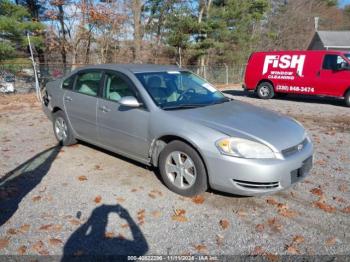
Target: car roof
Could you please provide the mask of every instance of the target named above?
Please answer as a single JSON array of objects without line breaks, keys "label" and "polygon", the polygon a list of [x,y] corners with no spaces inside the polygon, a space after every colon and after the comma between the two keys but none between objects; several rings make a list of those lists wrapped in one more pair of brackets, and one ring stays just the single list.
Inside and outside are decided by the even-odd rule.
[{"label": "car roof", "polygon": [[179,71],[180,70],[184,70],[175,65],[167,65],[147,64],[99,64],[97,65],[93,65],[77,68],[78,71],[86,69],[98,69],[123,70],[128,70],[133,73],[156,72],[163,71],[168,71],[175,70]]}]

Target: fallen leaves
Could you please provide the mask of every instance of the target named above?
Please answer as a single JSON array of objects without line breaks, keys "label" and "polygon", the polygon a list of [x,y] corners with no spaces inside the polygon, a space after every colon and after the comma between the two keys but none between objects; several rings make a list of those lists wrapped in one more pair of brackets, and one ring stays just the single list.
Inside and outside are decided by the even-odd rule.
[{"label": "fallen leaves", "polygon": [[203,203],[205,200],[203,196],[202,195],[198,195],[192,198],[192,202],[196,204],[203,204]]},{"label": "fallen leaves", "polygon": [[140,225],[144,224],[145,214],[145,209],[142,209],[137,212],[137,216],[138,224]]},{"label": "fallen leaves", "polygon": [[326,161],[322,159],[315,161],[315,165],[325,166],[326,165]]},{"label": "fallen leaves", "polygon": [[199,245],[194,245],[195,250],[200,253],[207,253],[208,251],[207,247],[206,246],[202,244],[197,244]]},{"label": "fallen leaves", "polygon": [[111,239],[115,237],[115,236],[114,232],[105,232],[105,233],[104,237],[108,239]]},{"label": "fallen leaves", "polygon": [[152,190],[148,195],[150,197],[153,199],[154,199],[158,196],[159,197],[163,195],[164,194],[160,191],[156,190]]},{"label": "fallen leaves", "polygon": [[13,235],[17,234],[17,230],[13,228],[11,228],[7,230],[7,234],[12,235]]},{"label": "fallen leaves", "polygon": [[245,211],[241,209],[236,212],[236,213],[239,217],[244,218],[249,214]]},{"label": "fallen leaves", "polygon": [[295,255],[299,254],[299,251],[295,246],[291,245],[290,246],[286,246],[286,251],[290,254]]},{"label": "fallen leaves", "polygon": [[257,224],[255,228],[257,232],[263,232],[265,227],[264,226],[263,224]]},{"label": "fallen leaves", "polygon": [[271,198],[267,198],[269,199],[266,199],[266,202],[271,205],[278,205],[278,203],[275,199]]},{"label": "fallen leaves", "polygon": [[298,214],[298,212],[292,210],[286,209],[280,209],[279,211],[278,209],[278,214],[285,217],[289,218],[293,218],[297,216]]},{"label": "fallen leaves", "polygon": [[116,198],[117,202],[120,203],[124,202],[125,200],[125,198],[121,197]]},{"label": "fallen leaves", "polygon": [[157,218],[161,216],[161,212],[159,211],[154,211],[151,213],[153,217]]},{"label": "fallen leaves", "polygon": [[57,246],[63,244],[63,241],[60,239],[56,238],[52,238],[50,239],[49,240],[49,244],[53,246]]},{"label": "fallen leaves", "polygon": [[175,210],[174,211],[174,215],[172,215],[172,220],[179,222],[187,222],[188,220],[185,216],[186,211],[182,209],[177,209]]},{"label": "fallen leaves", "polygon": [[58,224],[47,224],[42,226],[38,229],[42,231],[56,232],[60,232],[62,228],[62,226]]},{"label": "fallen leaves", "polygon": [[101,202],[102,198],[99,194],[98,196],[95,197],[94,202],[97,204]]},{"label": "fallen leaves", "polygon": [[327,246],[331,246],[335,245],[336,241],[336,238],[334,237],[330,237],[332,238],[327,239],[325,242]]},{"label": "fallen leaves", "polygon": [[45,248],[45,247],[44,243],[40,240],[41,241],[38,241],[34,244],[32,248],[38,253],[41,255],[49,255],[49,253]]},{"label": "fallen leaves", "polygon": [[227,229],[228,228],[230,224],[228,220],[226,219],[221,219],[219,222],[219,224],[223,230]]},{"label": "fallen leaves", "polygon": [[286,247],[285,248],[288,253],[294,255],[300,254],[300,252],[297,247],[297,246],[305,241],[305,239],[304,237],[300,235],[297,235],[293,237],[292,242],[290,245],[286,245]]},{"label": "fallen leaves", "polygon": [[94,166],[94,170],[99,171],[103,170],[101,166],[97,164],[97,165]]},{"label": "fallen leaves", "polygon": [[252,256],[259,256],[264,254],[265,252],[265,250],[260,246],[256,246],[252,252],[251,253]]},{"label": "fallen leaves", "polygon": [[336,210],[336,208],[332,206],[320,201],[315,201],[317,202],[313,202],[313,205],[318,208],[326,212],[330,213],[334,213]]},{"label": "fallen leaves", "polygon": [[27,251],[27,247],[24,245],[21,246],[17,249],[17,253],[20,255],[24,255],[26,252]]},{"label": "fallen leaves", "polygon": [[322,192],[321,188],[314,188],[309,191],[314,195],[320,196],[323,195],[323,190]]},{"label": "fallen leaves", "polygon": [[7,247],[9,243],[9,240],[7,239],[0,239],[0,250],[1,250]]},{"label": "fallen leaves", "polygon": [[347,214],[350,214],[350,206],[344,208],[340,211]]},{"label": "fallen leaves", "polygon": [[84,175],[80,176],[78,178],[79,181],[84,181],[88,180],[86,176]]},{"label": "fallen leaves", "polygon": [[280,232],[283,228],[282,224],[279,221],[276,217],[274,217],[269,219],[268,218],[268,222],[267,220],[269,227],[270,225],[270,229],[274,232]]},{"label": "fallen leaves", "polygon": [[306,240],[305,239],[303,236],[297,235],[293,238],[293,243],[298,244],[302,243]]},{"label": "fallen leaves", "polygon": [[75,219],[70,219],[69,222],[71,225],[80,225],[81,224],[79,220]]},{"label": "fallen leaves", "polygon": [[42,197],[40,196],[34,196],[32,199],[33,202],[37,202],[37,201],[41,200]]},{"label": "fallen leaves", "polygon": [[348,191],[348,187],[344,184],[342,184],[338,186],[338,189],[339,191],[344,193]]},{"label": "fallen leaves", "polygon": [[222,246],[222,245],[224,241],[224,237],[222,235],[218,234],[216,236],[216,242],[217,246]]}]

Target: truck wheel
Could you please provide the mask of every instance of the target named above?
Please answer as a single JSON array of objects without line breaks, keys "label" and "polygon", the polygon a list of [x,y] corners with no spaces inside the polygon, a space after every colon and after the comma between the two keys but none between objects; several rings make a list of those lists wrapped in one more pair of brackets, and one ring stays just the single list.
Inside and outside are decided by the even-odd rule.
[{"label": "truck wheel", "polygon": [[58,111],[53,114],[53,128],[55,136],[57,140],[61,145],[66,146],[71,145],[77,143],[76,139],[75,139],[71,128],[63,111]]},{"label": "truck wheel", "polygon": [[350,107],[350,91],[349,89],[345,95],[345,102],[346,106]]},{"label": "truck wheel", "polygon": [[264,99],[270,99],[274,97],[274,89],[271,83],[267,82],[264,82],[260,83],[257,89],[257,93],[259,97],[259,98]]},{"label": "truck wheel", "polygon": [[159,170],[164,183],[168,188],[174,192],[184,196],[194,196],[200,193],[205,192],[208,186],[207,183],[207,173],[204,164],[199,155],[192,147],[180,141],[173,141],[166,146],[161,152],[159,158]]}]

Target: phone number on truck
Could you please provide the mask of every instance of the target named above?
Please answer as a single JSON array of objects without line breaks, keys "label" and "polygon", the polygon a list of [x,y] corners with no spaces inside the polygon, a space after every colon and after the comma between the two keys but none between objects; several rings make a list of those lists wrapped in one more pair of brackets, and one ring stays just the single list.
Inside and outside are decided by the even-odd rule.
[{"label": "phone number on truck", "polygon": [[295,86],[278,85],[276,87],[277,92],[278,91],[284,91],[289,92],[287,91],[297,92],[310,93],[314,93],[315,91],[314,87]]}]

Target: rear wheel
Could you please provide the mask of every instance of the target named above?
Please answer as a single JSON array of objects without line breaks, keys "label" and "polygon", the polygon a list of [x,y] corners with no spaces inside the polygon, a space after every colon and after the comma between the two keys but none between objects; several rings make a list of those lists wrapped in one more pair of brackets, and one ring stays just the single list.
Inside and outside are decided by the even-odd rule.
[{"label": "rear wheel", "polygon": [[74,136],[71,128],[64,113],[62,111],[58,111],[53,114],[53,128],[55,136],[57,140],[61,145],[66,146],[74,144],[77,142]]},{"label": "rear wheel", "polygon": [[204,164],[198,153],[190,146],[183,142],[179,141],[173,141],[164,148],[160,154],[159,159],[159,171],[166,186],[174,192],[184,196],[194,196],[207,190],[207,176]]},{"label": "rear wheel", "polygon": [[350,107],[350,91],[349,89],[345,95],[345,102],[346,106]]},{"label": "rear wheel", "polygon": [[257,89],[257,93],[259,97],[259,98],[264,99],[270,99],[274,97],[274,89],[272,84],[268,82],[263,82],[259,84]]}]

